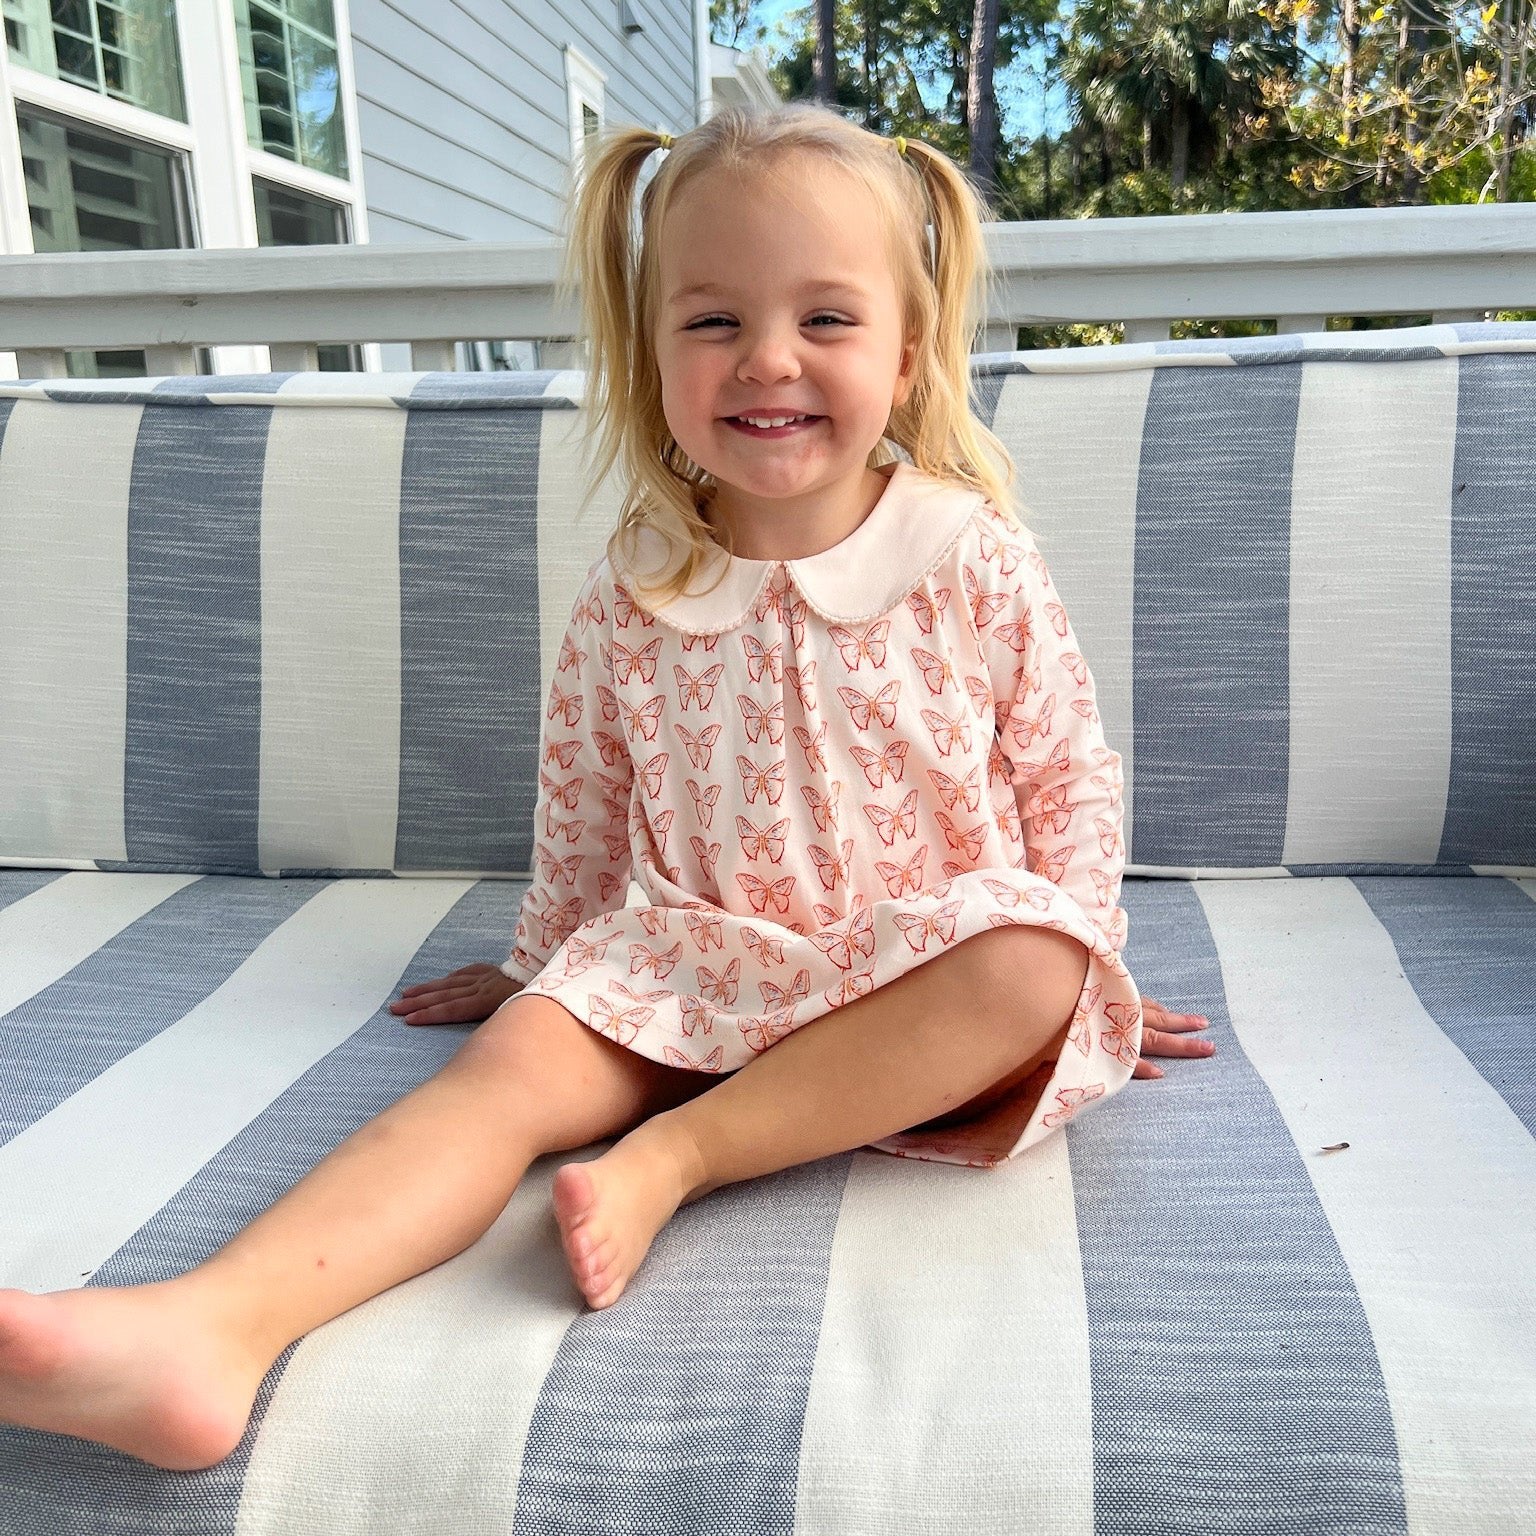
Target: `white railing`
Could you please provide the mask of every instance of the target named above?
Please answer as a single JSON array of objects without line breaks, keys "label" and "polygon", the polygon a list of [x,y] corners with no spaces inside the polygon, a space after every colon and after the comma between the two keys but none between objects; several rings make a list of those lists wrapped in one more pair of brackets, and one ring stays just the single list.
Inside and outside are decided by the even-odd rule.
[{"label": "white railing", "polygon": [[[62,377],[66,349],[144,348],[153,375],[193,372],[198,346],[240,346],[243,366],[261,347],[275,371],[316,367],[316,345],[404,342],[416,369],[453,368],[456,340],[540,339],[546,366],[580,365],[576,312],[555,302],[560,247],[545,243],[295,247],[0,257],[0,353],[14,351],[21,378]],[[1436,322],[1478,318],[1492,309],[1536,309],[1536,205],[1499,205],[1215,215],[995,224],[985,231],[995,274],[986,326],[977,339],[977,350],[1011,350],[1018,325],[1123,321],[1127,342],[1166,338],[1175,319],[1274,319],[1282,332],[1323,329],[1327,316],[1430,314]]]}]

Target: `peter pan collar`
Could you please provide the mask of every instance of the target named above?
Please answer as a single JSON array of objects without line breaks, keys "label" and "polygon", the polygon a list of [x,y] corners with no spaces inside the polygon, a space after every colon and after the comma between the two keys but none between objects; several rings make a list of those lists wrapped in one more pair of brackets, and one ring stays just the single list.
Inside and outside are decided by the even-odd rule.
[{"label": "peter pan collar", "polygon": [[[889,482],[865,520],[841,542],[810,557],[788,561],[753,560],[730,555],[717,544],[687,591],[664,604],[647,608],[623,568],[614,569],[638,605],[685,633],[710,635],[742,624],[780,564],[816,614],[827,620],[845,623],[868,622],[889,612],[945,559],[985,499],[979,491],[947,484],[900,460],[890,469]],[[636,531],[634,572],[642,580],[655,580],[667,563],[668,546],[657,530],[644,525]],[[724,574],[711,592],[709,588],[724,565]]]}]

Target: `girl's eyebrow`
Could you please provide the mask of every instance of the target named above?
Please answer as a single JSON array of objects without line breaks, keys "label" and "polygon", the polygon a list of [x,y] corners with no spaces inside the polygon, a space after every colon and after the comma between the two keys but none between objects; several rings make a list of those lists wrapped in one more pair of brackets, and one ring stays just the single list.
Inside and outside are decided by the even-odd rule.
[{"label": "girl's eyebrow", "polygon": [[[867,296],[863,288],[842,280],[828,279],[811,279],[800,286],[797,292],[803,295],[814,292],[827,293],[837,293],[863,298]],[[711,282],[701,282],[676,290],[667,302],[677,304],[694,297],[713,296],[729,296],[731,290],[723,285]]]}]

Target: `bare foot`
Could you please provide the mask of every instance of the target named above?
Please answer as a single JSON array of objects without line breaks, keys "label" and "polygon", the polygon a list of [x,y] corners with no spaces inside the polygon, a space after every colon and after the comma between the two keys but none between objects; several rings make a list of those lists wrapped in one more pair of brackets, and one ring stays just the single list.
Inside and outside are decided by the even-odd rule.
[{"label": "bare foot", "polygon": [[617,1300],[647,1254],[657,1234],[679,1207],[700,1192],[702,1172],[695,1148],[660,1124],[662,1115],[635,1128],[604,1155],[590,1162],[566,1164],[556,1172],[552,1194],[567,1260],[576,1283],[590,1306],[603,1309]]},{"label": "bare foot", "polygon": [[169,1471],[207,1469],[231,1454],[243,1436],[266,1368],[218,1332],[169,1284],[117,1288],[89,1288],[38,1295],[16,1290],[0,1290],[0,1421],[100,1442]]}]

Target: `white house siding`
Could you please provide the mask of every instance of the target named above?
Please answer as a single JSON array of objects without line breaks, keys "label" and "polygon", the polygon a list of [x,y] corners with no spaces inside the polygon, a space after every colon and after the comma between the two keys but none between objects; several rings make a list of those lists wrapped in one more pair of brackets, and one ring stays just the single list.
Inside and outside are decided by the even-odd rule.
[{"label": "white house siding", "polygon": [[644,30],[627,35],[620,26],[621,0],[351,0],[351,21],[364,180],[372,244],[442,240],[519,240],[558,237],[569,182],[570,112],[563,48],[570,42],[606,76],[604,117],[607,127],[632,122],[679,132],[694,125],[699,114],[693,0],[628,0]]}]

